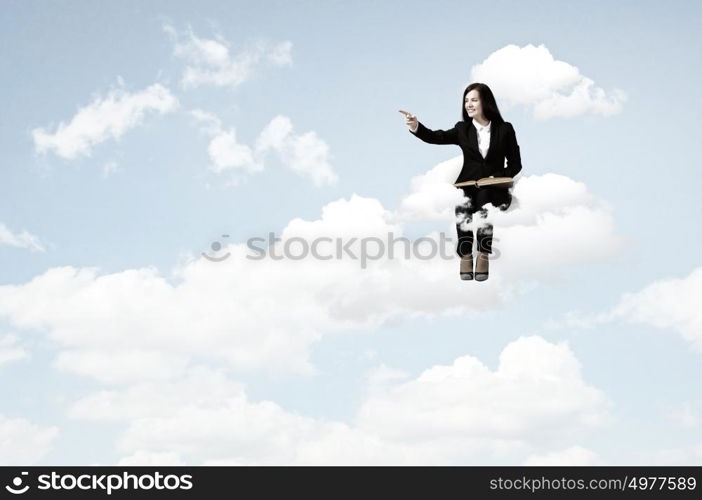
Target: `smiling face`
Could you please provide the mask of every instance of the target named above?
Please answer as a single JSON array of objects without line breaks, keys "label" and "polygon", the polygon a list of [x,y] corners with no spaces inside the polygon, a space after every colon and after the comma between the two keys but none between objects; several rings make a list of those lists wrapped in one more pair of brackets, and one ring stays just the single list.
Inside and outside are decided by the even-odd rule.
[{"label": "smiling face", "polygon": [[474,119],[478,119],[480,121],[486,121],[485,117],[484,117],[482,105],[478,91],[475,88],[466,94],[465,99],[464,105],[466,112],[470,118]]}]

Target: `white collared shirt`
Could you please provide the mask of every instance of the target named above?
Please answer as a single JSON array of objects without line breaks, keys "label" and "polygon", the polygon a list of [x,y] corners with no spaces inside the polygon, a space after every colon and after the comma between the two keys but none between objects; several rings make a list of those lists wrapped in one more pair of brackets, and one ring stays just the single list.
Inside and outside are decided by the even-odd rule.
[{"label": "white collared shirt", "polygon": [[490,143],[491,127],[491,122],[484,126],[480,125],[474,118],[472,121],[473,126],[477,129],[478,144],[481,155],[485,158],[487,154],[489,147]]}]

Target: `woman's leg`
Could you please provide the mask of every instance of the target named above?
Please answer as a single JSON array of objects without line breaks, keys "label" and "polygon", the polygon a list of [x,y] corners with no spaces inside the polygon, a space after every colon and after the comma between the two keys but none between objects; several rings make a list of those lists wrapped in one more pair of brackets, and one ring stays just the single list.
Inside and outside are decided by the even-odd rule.
[{"label": "woman's leg", "polygon": [[463,188],[464,195],[469,199],[463,204],[455,207],[456,223],[456,228],[458,240],[456,251],[461,259],[460,264],[460,276],[462,280],[473,280],[473,261],[472,250],[474,237],[473,232],[469,225],[471,223],[474,210],[474,188]]},{"label": "woman's leg", "polygon": [[[487,279],[489,271],[489,256],[492,252],[493,225],[485,222],[478,224],[477,233],[477,245],[478,253],[475,266],[475,276],[476,280],[481,281]],[[482,219],[486,217],[487,211],[484,207],[488,202],[502,210],[506,210],[511,203],[511,195],[508,189],[489,187],[479,189],[481,192],[477,195],[476,200],[480,207],[479,214]]]},{"label": "woman's leg", "polygon": [[510,206],[512,199],[509,189],[489,187],[481,188],[476,197],[476,205],[479,207],[478,214],[480,218],[477,229],[477,250],[488,255],[492,253],[493,225],[489,223],[480,221],[480,219],[485,219],[488,210],[483,207],[488,203],[490,203],[501,210],[506,210]]},{"label": "woman's leg", "polygon": [[460,258],[472,256],[473,248],[474,234],[470,226],[475,208],[474,197],[476,188],[464,187],[463,191],[468,200],[465,204],[455,206],[456,224],[456,229],[458,240],[456,251]]}]

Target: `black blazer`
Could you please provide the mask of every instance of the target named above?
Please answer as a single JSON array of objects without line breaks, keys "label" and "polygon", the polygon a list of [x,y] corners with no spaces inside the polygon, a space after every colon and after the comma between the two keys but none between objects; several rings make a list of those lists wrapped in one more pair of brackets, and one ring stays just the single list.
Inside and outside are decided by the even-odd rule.
[{"label": "black blazer", "polygon": [[[501,176],[514,177],[520,172],[522,168],[519,148],[514,129],[509,122],[497,123],[493,121],[491,125],[490,145],[485,160],[479,152],[477,132],[471,121],[467,122],[461,121],[457,122],[453,128],[448,130],[430,130],[419,121],[417,131],[412,133],[425,142],[433,144],[454,144],[459,146],[463,153],[463,164],[462,169],[455,182],[461,182],[491,176]],[[505,158],[508,162],[505,167]]]}]

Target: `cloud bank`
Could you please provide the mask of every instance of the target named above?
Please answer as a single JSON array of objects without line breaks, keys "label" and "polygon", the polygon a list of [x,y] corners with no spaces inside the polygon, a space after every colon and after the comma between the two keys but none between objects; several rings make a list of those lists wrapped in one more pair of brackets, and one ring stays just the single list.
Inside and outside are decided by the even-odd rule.
[{"label": "cloud bank", "polygon": [[503,349],[497,369],[491,370],[473,356],[461,356],[448,365],[431,366],[413,379],[380,365],[370,379],[369,394],[352,423],[346,423],[296,415],[269,401],[251,401],[244,386],[227,378],[221,371],[195,366],[182,376],[166,382],[142,382],[123,389],[102,390],[74,401],[69,411],[71,418],[128,423],[118,443],[125,464],[171,463],[176,464],[428,464],[502,463],[543,456],[565,448],[572,462],[583,462],[593,456],[573,442],[573,430],[581,436],[609,422],[609,402],[602,392],[583,381],[579,362],[567,345],[550,343],[537,336],[518,338]]},{"label": "cloud bank", "polygon": [[[264,233],[257,242],[232,244],[221,250],[231,256],[222,262],[213,262],[204,257],[193,257],[168,278],[153,268],[132,269],[103,275],[95,268],[54,267],[25,284],[0,286],[0,316],[7,318],[14,328],[44,331],[61,348],[56,360],[57,368],[116,384],[147,380],[165,380],[181,374],[197,359],[205,359],[244,371],[315,373],[309,359],[312,346],[333,332],[376,329],[388,322],[496,309],[516,293],[524,293],[523,279],[533,284],[548,283],[566,268],[610,258],[619,251],[619,242],[610,213],[580,184],[568,178],[551,174],[522,178],[514,190],[521,199],[519,209],[505,215],[494,233],[500,256],[493,265],[490,280],[477,288],[459,280],[454,247],[441,237],[455,238],[455,221],[450,215],[444,222],[445,232],[432,231],[421,240],[401,242],[405,229],[402,212],[385,209],[378,200],[357,196],[328,203],[317,220],[292,219],[273,242]],[[391,237],[398,240],[378,254],[379,243],[389,242]],[[427,195],[421,181],[413,194]],[[548,202],[542,201],[552,192],[561,194]],[[317,259],[308,249],[316,243]],[[339,253],[342,243],[349,253]],[[544,256],[544,244],[551,250]]]},{"label": "cloud bank", "polygon": [[195,35],[190,28],[182,34],[173,27],[167,24],[164,29],[174,43],[173,53],[177,57],[184,60],[187,64],[181,82],[183,88],[193,88],[205,85],[234,88],[240,85],[251,78],[255,71],[264,66],[283,67],[292,65],[292,43],[288,41],[273,44],[263,41],[258,41],[245,48],[235,55],[230,54],[230,44],[221,37],[217,40],[201,38]]}]

